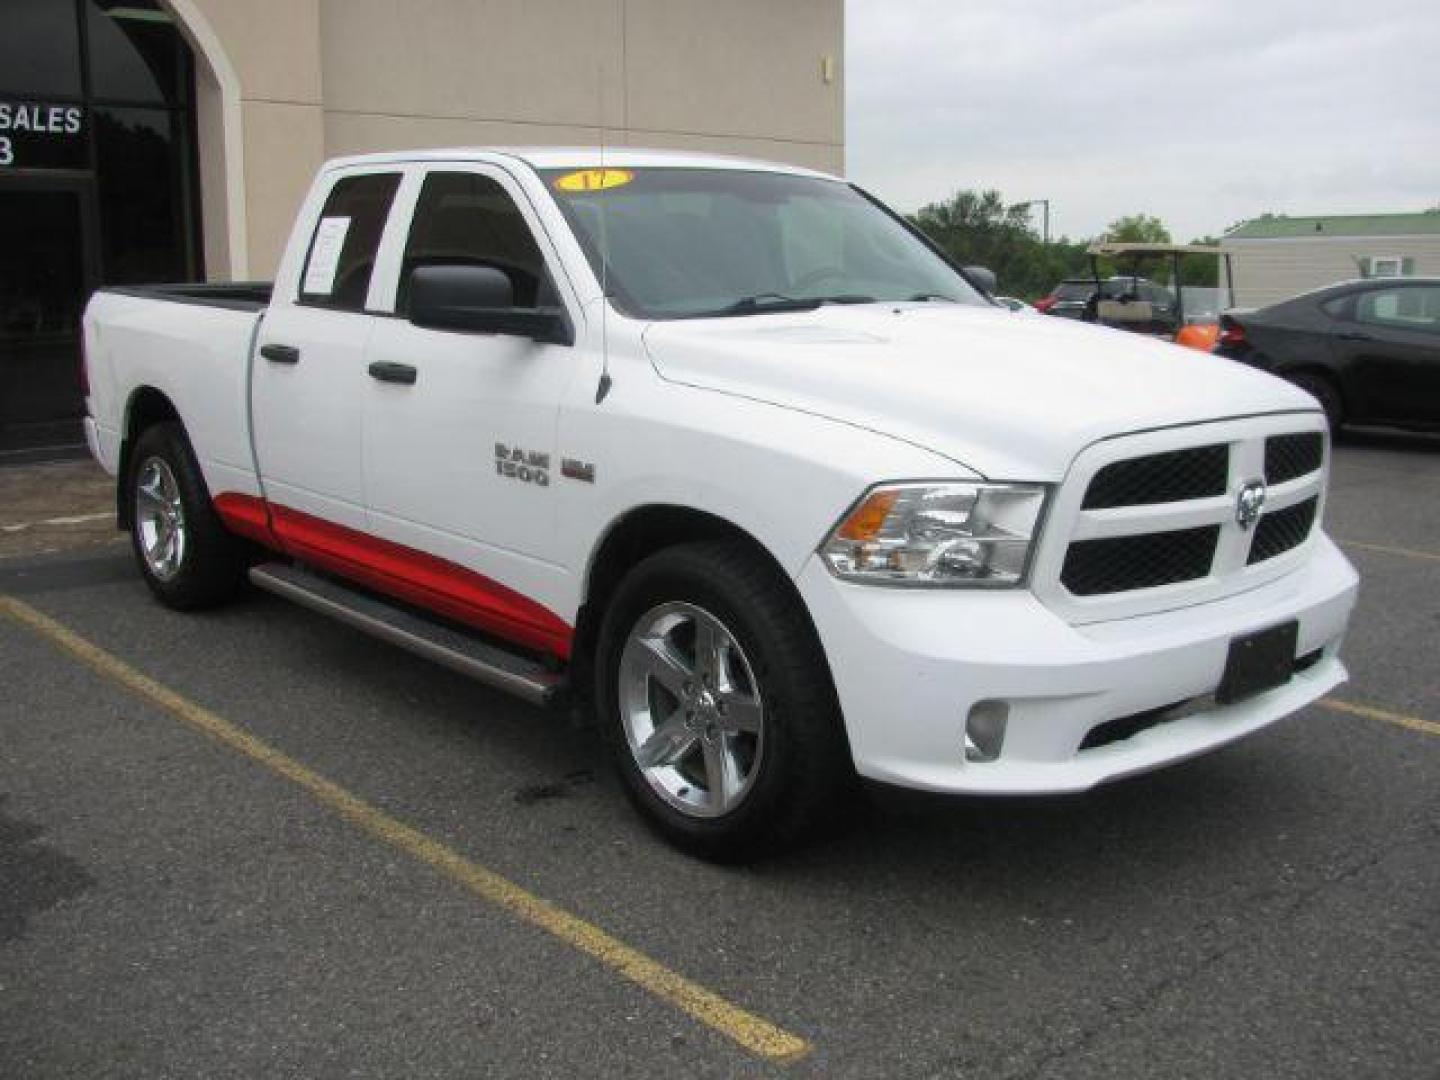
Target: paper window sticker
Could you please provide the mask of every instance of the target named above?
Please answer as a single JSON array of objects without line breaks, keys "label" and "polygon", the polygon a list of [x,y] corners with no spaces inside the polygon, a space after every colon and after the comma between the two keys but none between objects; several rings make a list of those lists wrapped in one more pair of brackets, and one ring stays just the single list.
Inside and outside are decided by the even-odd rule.
[{"label": "paper window sticker", "polygon": [[304,294],[329,296],[333,291],[339,260],[352,219],[347,216],[322,218],[316,231],[301,290]]}]

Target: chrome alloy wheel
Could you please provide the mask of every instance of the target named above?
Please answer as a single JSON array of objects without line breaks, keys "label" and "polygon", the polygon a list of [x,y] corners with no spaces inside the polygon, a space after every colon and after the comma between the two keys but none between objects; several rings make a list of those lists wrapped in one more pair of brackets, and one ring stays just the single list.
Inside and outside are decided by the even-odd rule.
[{"label": "chrome alloy wheel", "polygon": [[626,641],[620,660],[618,696],[625,736],[632,758],[654,791],[670,805],[688,816],[711,818],[731,812],[749,792],[757,776],[764,745],[764,707],[750,663],[734,636],[717,617],[694,605],[672,601],[653,608],[638,620]]},{"label": "chrome alloy wheel", "polygon": [[159,457],[150,457],[143,462],[137,472],[136,489],[135,524],[143,557],[150,572],[160,581],[169,581],[179,572],[185,555],[187,538],[184,511],[178,483],[168,463]]}]

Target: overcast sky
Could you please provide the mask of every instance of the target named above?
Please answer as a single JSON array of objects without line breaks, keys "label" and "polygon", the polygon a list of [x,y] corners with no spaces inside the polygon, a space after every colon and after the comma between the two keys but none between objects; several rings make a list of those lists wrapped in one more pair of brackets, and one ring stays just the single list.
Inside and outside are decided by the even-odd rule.
[{"label": "overcast sky", "polygon": [[1051,198],[1053,235],[1096,236],[1116,216],[1143,211],[1160,216],[1177,241],[1212,234],[1265,211],[1298,214],[1417,211],[1440,203],[1440,0],[846,0],[847,172],[853,179],[905,212],[967,187],[1000,189],[1007,202]]}]

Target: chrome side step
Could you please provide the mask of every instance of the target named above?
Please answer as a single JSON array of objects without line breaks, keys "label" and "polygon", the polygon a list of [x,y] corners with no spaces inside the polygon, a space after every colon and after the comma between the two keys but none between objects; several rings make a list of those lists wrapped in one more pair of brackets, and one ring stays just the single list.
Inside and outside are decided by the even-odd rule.
[{"label": "chrome side step", "polygon": [[253,585],[341,621],[352,627],[428,659],[468,677],[541,706],[556,702],[566,678],[534,660],[505,650],[466,633],[433,622],[372,595],[286,563],[273,562],[253,567],[248,574]]}]

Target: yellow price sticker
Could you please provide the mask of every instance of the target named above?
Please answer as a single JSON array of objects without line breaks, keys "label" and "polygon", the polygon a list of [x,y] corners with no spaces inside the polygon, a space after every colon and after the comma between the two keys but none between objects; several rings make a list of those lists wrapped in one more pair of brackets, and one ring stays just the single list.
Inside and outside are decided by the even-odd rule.
[{"label": "yellow price sticker", "polygon": [[569,193],[601,191],[623,186],[630,183],[635,176],[631,170],[605,168],[607,169],[585,169],[566,174],[556,179],[553,183],[555,189]]}]

